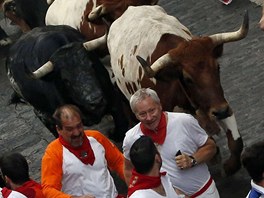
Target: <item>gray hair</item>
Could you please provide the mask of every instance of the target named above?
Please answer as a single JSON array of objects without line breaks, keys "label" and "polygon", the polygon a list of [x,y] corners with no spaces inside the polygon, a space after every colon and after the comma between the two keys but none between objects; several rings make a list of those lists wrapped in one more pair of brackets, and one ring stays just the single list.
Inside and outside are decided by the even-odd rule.
[{"label": "gray hair", "polygon": [[136,104],[141,101],[148,97],[151,97],[156,103],[160,104],[160,100],[156,92],[156,91],[153,90],[149,88],[142,88],[138,90],[131,96],[130,100],[130,104],[131,110],[134,112],[132,113],[137,113],[135,112],[136,110]]}]

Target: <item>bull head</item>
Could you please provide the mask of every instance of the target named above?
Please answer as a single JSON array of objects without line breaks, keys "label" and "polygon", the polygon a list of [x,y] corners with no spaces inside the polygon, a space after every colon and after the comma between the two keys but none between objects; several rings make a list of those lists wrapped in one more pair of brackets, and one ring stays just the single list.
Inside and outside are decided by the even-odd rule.
[{"label": "bull head", "polygon": [[[170,50],[150,65],[144,59],[139,56],[137,58],[144,70],[146,76],[151,78],[156,76],[158,72],[166,68],[176,67],[178,70],[180,65],[182,71],[178,76],[174,76],[175,78],[179,78],[179,85],[182,91],[193,108],[196,112],[195,113],[203,123],[199,123],[204,126],[207,125],[205,128],[212,134],[219,132],[219,128],[215,122],[216,121],[225,119],[233,114],[232,110],[225,99],[222,88],[220,84],[220,80],[216,80],[215,84],[211,84],[215,79],[219,79],[219,75],[217,71],[217,64],[215,60],[216,56],[212,55],[214,48],[224,43],[235,41],[242,39],[247,35],[248,29],[248,14],[246,11],[243,23],[238,31],[212,35],[213,36],[199,38],[184,42],[181,46]],[[186,61],[183,53],[182,55],[182,50],[180,50],[182,46],[190,46],[185,44],[191,42],[196,43],[197,49],[201,46],[200,52],[204,51],[205,52],[197,57],[207,56],[196,62],[192,62],[193,65],[204,63],[204,64],[198,67],[203,68],[207,63],[208,68],[212,68],[211,73],[199,73],[198,77],[204,80],[196,82],[203,83],[201,86],[197,84],[197,87],[206,87],[205,89],[196,88],[192,83],[194,82],[191,76],[195,75],[195,69],[193,69],[186,64],[189,56],[197,52],[192,52],[187,50],[189,55],[188,55]],[[213,68],[208,66],[213,62]],[[210,91],[215,89],[215,92]]]},{"label": "bull head", "polygon": [[[247,33],[248,33],[249,23],[248,11],[246,11],[244,17],[243,22],[239,30],[234,32],[220,33],[209,36],[213,41],[213,45],[217,46],[224,43],[236,41],[240,40],[246,37]],[[170,55],[170,51],[168,53],[162,56],[158,59],[150,66],[148,64],[144,59],[139,56],[137,56],[138,61],[140,62],[144,70],[146,75],[149,77],[154,77],[158,71],[159,71],[163,68],[171,64],[176,62],[176,60],[172,59]]]}]

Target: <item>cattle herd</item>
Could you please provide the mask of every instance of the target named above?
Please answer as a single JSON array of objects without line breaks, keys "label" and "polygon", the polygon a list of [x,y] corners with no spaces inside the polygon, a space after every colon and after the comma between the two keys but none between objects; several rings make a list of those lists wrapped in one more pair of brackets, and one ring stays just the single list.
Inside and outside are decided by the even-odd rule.
[{"label": "cattle herd", "polygon": [[[220,33],[208,36],[195,36],[176,18],[166,13],[156,0],[97,0],[32,0],[1,0],[5,16],[18,25],[23,33],[21,37],[10,44],[6,42],[10,47],[6,63],[7,75],[14,90],[13,101],[25,101],[34,107],[35,113],[53,134],[57,136],[53,121],[51,116],[57,106],[66,103],[71,103],[80,107],[84,116],[84,123],[88,126],[99,122],[104,115],[111,114],[115,124],[115,132],[109,136],[116,141],[122,141],[127,130],[135,121],[128,105],[128,100],[135,91],[143,87],[150,87],[158,92],[164,110],[171,111],[178,109],[193,114],[210,136],[225,131],[231,156],[224,164],[225,173],[229,175],[235,173],[240,167],[240,157],[243,147],[243,142],[237,128],[235,116],[225,97],[220,81],[219,65],[217,59],[222,55],[224,43],[237,41],[246,37],[248,29],[248,16],[246,12],[241,26],[237,31]],[[1,42],[7,40],[9,35],[1,29]]]}]

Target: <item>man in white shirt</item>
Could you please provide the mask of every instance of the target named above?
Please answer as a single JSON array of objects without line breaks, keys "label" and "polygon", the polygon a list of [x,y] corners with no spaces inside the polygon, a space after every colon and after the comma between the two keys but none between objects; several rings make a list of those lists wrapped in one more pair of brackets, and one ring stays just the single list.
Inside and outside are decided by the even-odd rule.
[{"label": "man in white shirt", "polygon": [[163,161],[161,171],[166,171],[171,181],[172,185],[188,196],[203,198],[220,198],[214,182],[207,167],[206,162],[210,160],[216,153],[216,147],[215,143],[200,126],[195,118],[191,115],[183,113],[163,112],[159,97],[155,91],[149,88],[143,88],[134,93],[130,100],[130,105],[132,110],[135,114],[140,123],[135,126],[127,132],[123,144],[123,151],[125,159],[124,171],[125,179],[128,185],[130,179],[133,166],[130,160],[130,149],[133,143],[142,135],[146,135],[152,138],[156,145]]}]

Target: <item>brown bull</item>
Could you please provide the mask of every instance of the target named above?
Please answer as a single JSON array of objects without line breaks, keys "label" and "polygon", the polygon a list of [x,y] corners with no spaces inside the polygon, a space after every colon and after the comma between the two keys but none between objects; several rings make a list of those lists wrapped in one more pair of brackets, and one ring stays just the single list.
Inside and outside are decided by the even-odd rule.
[{"label": "brown bull", "polygon": [[243,148],[243,143],[237,128],[236,120],[232,110],[225,98],[224,94],[220,81],[219,65],[216,59],[222,55],[224,43],[231,42],[243,39],[247,35],[248,27],[248,15],[246,14],[241,28],[235,32],[224,33],[208,36],[198,37],[192,36],[189,30],[174,17],[169,15],[159,6],[140,6],[136,7],[130,6],[121,17],[120,17],[111,25],[107,39],[108,48],[111,58],[111,65],[118,87],[129,100],[132,94],[141,87],[150,87],[157,91],[162,103],[164,110],[171,111],[177,106],[195,115],[204,129],[211,135],[218,134],[221,129],[225,131],[228,139],[228,144],[231,154],[230,158],[225,163],[224,167],[226,174],[231,174],[237,171],[240,167],[240,155]]}]

